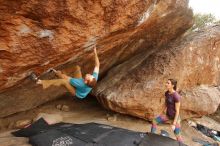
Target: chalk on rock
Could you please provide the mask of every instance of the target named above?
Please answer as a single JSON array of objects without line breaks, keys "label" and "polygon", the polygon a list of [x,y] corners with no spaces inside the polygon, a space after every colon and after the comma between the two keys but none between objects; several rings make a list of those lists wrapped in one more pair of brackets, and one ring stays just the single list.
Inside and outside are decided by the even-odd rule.
[{"label": "chalk on rock", "polygon": [[38,32],[38,37],[43,38],[44,38],[48,37],[50,41],[54,38],[54,32],[50,30],[44,29],[46,30],[42,30]]},{"label": "chalk on rock", "polygon": [[97,37],[92,37],[84,44],[83,48],[85,48],[85,51],[89,51],[93,49],[94,47],[95,45],[96,47],[97,40],[100,38],[96,36]]}]

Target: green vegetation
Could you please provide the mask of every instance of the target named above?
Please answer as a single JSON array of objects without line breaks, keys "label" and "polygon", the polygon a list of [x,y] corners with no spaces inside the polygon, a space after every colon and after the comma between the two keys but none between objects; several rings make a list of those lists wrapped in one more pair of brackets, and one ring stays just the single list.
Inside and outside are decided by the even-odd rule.
[{"label": "green vegetation", "polygon": [[217,20],[214,15],[210,14],[195,14],[194,17],[194,24],[192,28],[190,29],[193,30],[198,30],[204,28],[206,26],[212,25],[215,24],[220,24],[220,20]]}]

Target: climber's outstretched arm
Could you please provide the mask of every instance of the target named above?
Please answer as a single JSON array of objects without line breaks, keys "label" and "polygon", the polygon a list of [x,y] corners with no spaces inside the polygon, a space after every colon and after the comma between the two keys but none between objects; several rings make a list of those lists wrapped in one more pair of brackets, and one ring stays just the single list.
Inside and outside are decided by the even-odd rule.
[{"label": "climber's outstretched arm", "polygon": [[95,65],[94,72],[99,73],[100,64],[99,59],[97,53],[96,47],[94,47],[95,63]]}]

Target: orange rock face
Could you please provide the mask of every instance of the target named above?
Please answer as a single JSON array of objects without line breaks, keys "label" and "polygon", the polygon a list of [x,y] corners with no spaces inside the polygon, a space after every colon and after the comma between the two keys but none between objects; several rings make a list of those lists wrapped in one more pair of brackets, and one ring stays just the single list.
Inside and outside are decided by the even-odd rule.
[{"label": "orange rock face", "polygon": [[[81,65],[83,72],[91,72],[93,67],[93,54],[91,50],[91,46],[96,43],[101,64],[101,76],[105,75],[109,69],[116,65],[121,63],[138,53],[145,52],[152,53],[159,47],[164,45],[184,33],[192,24],[192,12],[188,7],[187,0],[147,0],[99,0],[95,1],[89,0],[85,1],[79,0],[64,0],[66,1],[54,0],[43,1],[35,0],[30,0],[10,1],[0,0],[0,101],[1,99],[0,108],[5,110],[0,111],[0,118],[17,112],[26,110],[53,99],[63,93],[64,89],[58,88],[49,89],[45,91],[28,80],[27,77],[31,71],[35,71],[39,75],[43,73],[49,68],[54,67],[61,70],[65,70],[75,64]],[[51,75],[44,74],[42,78],[50,78]],[[71,74],[71,69],[65,72]],[[15,107],[12,110],[11,106]]]},{"label": "orange rock face", "polygon": [[181,116],[184,118],[195,116],[200,116],[213,113],[216,111],[220,103],[220,78],[220,26],[214,26],[200,32],[195,32],[177,40],[165,47],[160,48],[159,50],[150,55],[146,53],[142,53],[112,69],[108,74],[99,84],[95,92],[95,94],[99,100],[105,107],[115,111],[147,119],[151,119],[161,113],[164,102],[165,84],[169,78],[175,78],[178,82],[178,86],[182,96],[181,109]]}]

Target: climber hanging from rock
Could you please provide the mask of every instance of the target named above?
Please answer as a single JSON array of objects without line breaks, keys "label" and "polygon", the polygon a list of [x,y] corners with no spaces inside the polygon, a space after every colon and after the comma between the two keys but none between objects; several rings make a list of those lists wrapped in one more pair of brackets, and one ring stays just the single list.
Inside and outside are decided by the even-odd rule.
[{"label": "climber hanging from rock", "polygon": [[31,75],[31,79],[33,80],[38,84],[43,86],[43,89],[45,89],[53,85],[56,86],[65,86],[66,88],[72,95],[77,97],[81,99],[86,97],[91,91],[94,86],[96,85],[98,78],[100,64],[96,49],[96,47],[94,47],[95,63],[95,67],[93,73],[94,74],[86,74],[84,79],[82,76],[81,69],[79,66],[75,66],[75,71],[73,77],[68,76],[60,71],[58,71],[54,69],[49,69],[54,72],[56,76],[57,76],[61,79],[46,80],[42,80],[37,77],[33,72]]}]

